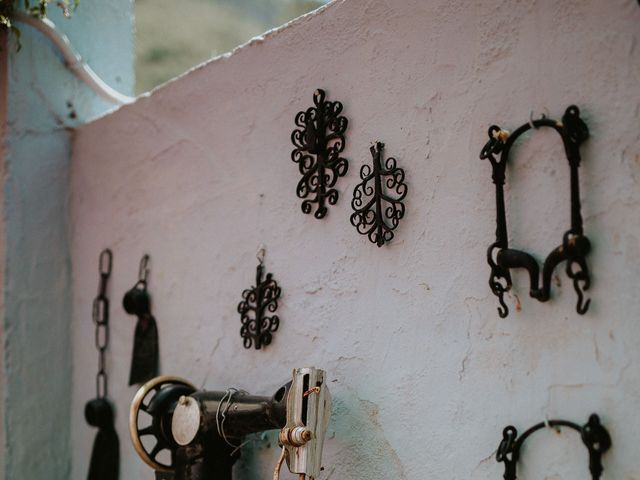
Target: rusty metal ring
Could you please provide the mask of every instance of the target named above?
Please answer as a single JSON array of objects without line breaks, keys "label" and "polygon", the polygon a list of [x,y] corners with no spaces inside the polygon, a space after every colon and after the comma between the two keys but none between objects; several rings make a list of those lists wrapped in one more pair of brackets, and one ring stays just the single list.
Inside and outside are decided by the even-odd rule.
[{"label": "rusty metal ring", "polygon": [[168,465],[157,462],[146,450],[141,441],[138,428],[138,417],[144,400],[151,391],[159,389],[162,385],[171,383],[172,384],[184,385],[197,390],[195,386],[181,377],[164,375],[156,377],[148,381],[142,385],[135,395],[132,401],[129,414],[129,431],[132,443],[135,451],[146,464],[156,471],[167,472],[173,471],[172,465]]}]

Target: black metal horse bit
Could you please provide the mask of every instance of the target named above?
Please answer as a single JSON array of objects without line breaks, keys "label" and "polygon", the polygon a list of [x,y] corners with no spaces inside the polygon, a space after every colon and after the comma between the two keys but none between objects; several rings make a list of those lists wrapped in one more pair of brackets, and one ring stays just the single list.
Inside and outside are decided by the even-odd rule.
[{"label": "black metal horse bit", "polygon": [[[530,121],[511,133],[493,125],[488,130],[489,140],[483,148],[480,155],[480,159],[489,159],[493,170],[492,178],[496,188],[497,223],[496,240],[487,250],[487,259],[491,269],[489,284],[493,293],[498,297],[500,305],[498,312],[501,318],[507,317],[509,310],[504,301],[504,293],[510,290],[512,283],[510,268],[526,268],[530,277],[530,296],[542,302],[549,300],[553,270],[558,264],[566,260],[566,273],[573,281],[573,285],[578,297],[576,311],[583,315],[588,309],[591,300],[584,300],[584,291],[590,287],[590,277],[585,258],[591,247],[588,238],[584,235],[580,207],[578,168],[581,162],[579,147],[589,136],[588,128],[580,117],[579,107],[569,106],[560,122],[545,118]],[[542,285],[540,286],[539,266],[533,256],[525,252],[509,248],[506,219],[504,194],[505,170],[511,148],[518,137],[530,129],[541,127],[550,127],[560,134],[570,167],[571,209],[571,227],[563,236],[562,244],[553,250],[546,259],[542,271]],[[499,160],[495,157],[500,154]]]},{"label": "black metal horse bit", "polygon": [[580,433],[582,440],[589,452],[589,469],[593,480],[599,480],[603,472],[602,456],[611,446],[611,438],[605,427],[601,425],[600,420],[597,414],[592,414],[586,424],[582,427],[572,422],[563,420],[552,420],[540,423],[530,428],[519,437],[516,428],[508,425],[503,431],[503,438],[497,450],[496,460],[505,465],[505,472],[503,478],[507,480],[516,480],[516,466],[519,459],[521,447],[527,438],[536,431],[548,427],[568,427]]}]

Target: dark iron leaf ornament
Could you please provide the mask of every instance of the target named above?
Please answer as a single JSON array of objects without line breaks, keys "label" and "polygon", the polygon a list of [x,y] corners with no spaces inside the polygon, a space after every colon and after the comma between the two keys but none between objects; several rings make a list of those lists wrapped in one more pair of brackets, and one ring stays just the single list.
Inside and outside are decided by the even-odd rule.
[{"label": "dark iron leaf ornament", "polygon": [[[578,298],[576,310],[580,314],[585,314],[591,301],[584,299],[584,291],[590,287],[590,277],[585,258],[591,248],[589,239],[584,235],[580,201],[578,168],[581,160],[579,147],[588,138],[589,132],[587,127],[580,117],[579,107],[571,106],[566,109],[561,122],[543,117],[537,120],[531,120],[511,133],[495,125],[490,127],[488,132],[489,140],[482,149],[480,158],[489,160],[493,169],[492,177],[496,190],[497,219],[496,240],[487,250],[487,259],[491,269],[489,284],[492,291],[499,301],[498,314],[503,318],[507,316],[509,311],[504,301],[504,293],[510,290],[512,284],[510,268],[524,268],[528,271],[530,279],[530,296],[542,302],[547,301],[550,297],[551,280],[555,267],[560,263],[566,260],[566,274],[571,279]],[[511,149],[517,138],[530,129],[537,129],[541,127],[548,127],[558,132],[562,139],[570,170],[571,224],[571,228],[562,236],[562,244],[557,247],[547,256],[542,269],[542,285],[540,285],[540,268],[533,256],[525,252],[509,248],[506,219],[504,193],[505,171]]]},{"label": "dark iron leaf ornament", "polygon": [[539,430],[546,428],[553,428],[559,431],[561,427],[567,427],[580,433],[581,438],[589,453],[589,468],[592,480],[599,480],[603,474],[602,456],[612,445],[609,433],[601,423],[598,414],[592,414],[585,426],[580,426],[572,422],[564,420],[551,420],[539,423],[529,429],[519,436],[516,428],[510,425],[503,430],[503,438],[497,450],[496,460],[500,463],[504,463],[505,471],[503,478],[507,480],[517,480],[517,464],[522,446],[529,436]]},{"label": "dark iron leaf ornament", "polygon": [[242,296],[243,300],[239,304],[237,309],[241,316],[242,326],[240,332],[245,348],[250,349],[253,345],[257,349],[270,344],[272,340],[272,333],[278,330],[280,320],[277,315],[267,315],[277,310],[281,290],[270,272],[264,277],[263,254],[259,256],[259,262],[256,275],[256,285],[249,289],[243,291]]},{"label": "dark iron leaf ornament", "polygon": [[396,159],[389,157],[385,161],[383,155],[384,143],[378,142],[370,148],[373,159],[373,165],[363,165],[360,171],[361,183],[356,186],[351,204],[354,211],[350,218],[351,223],[359,233],[367,236],[371,242],[376,244],[380,247],[393,239],[395,230],[405,213],[405,207],[402,201],[407,195],[407,186],[404,182],[405,174],[403,169],[398,167]]},{"label": "dark iron leaf ornament", "polygon": [[301,206],[303,213],[309,214],[317,203],[314,216],[320,220],[328,213],[327,204],[334,205],[338,202],[339,192],[334,188],[338,179],[346,174],[348,169],[348,161],[340,156],[345,147],[345,139],[344,134],[348,124],[347,118],[340,115],[344,106],[338,101],[327,101],[324,90],[319,89],[314,92],[313,98],[314,106],[298,113],[295,118],[296,129],[292,133],[291,139],[295,147],[291,154],[292,160],[297,164],[302,177],[297,186],[296,192],[298,197],[304,200]]}]

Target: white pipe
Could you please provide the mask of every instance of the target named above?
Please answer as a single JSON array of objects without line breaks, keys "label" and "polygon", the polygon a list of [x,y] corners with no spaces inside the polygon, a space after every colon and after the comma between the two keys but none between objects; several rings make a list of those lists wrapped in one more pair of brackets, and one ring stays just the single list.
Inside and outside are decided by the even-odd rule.
[{"label": "white pipe", "polygon": [[67,36],[62,32],[57,29],[54,23],[47,19],[39,19],[24,13],[16,12],[12,18],[16,21],[29,25],[41,32],[59,49],[62,54],[65,64],[79,79],[85,83],[96,93],[105,100],[113,104],[120,105],[128,104],[134,102],[135,98],[123,94],[115,90],[108,85],[83,61],[81,57],[74,49]]}]

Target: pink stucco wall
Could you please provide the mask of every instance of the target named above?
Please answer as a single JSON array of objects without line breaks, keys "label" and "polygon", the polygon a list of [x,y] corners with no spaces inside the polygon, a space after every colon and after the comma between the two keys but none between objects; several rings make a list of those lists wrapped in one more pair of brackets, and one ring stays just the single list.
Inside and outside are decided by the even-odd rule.
[{"label": "pink stucco wall", "polygon": [[[522,430],[548,416],[582,422],[596,410],[613,434],[614,446],[604,459],[607,478],[640,480],[638,457],[640,363],[640,242],[640,115],[640,8],[635,0],[577,1],[342,0],[192,71],[132,105],[79,129],[75,138],[71,182],[71,206],[74,295],[74,480],[84,478],[93,434],[82,418],[82,406],[93,394],[96,359],[90,309],[96,286],[98,251],[109,245],[114,251],[112,334],[108,365],[122,448],[122,479],[152,478],[127,440],[127,407],[136,389],[126,386],[135,323],[118,306],[123,293],[135,283],[139,258],[145,251],[152,255],[151,290],[160,331],[162,372],[181,375],[207,388],[239,387],[257,393],[271,393],[294,367],[313,364],[329,371],[335,409],[326,446],[324,479],[499,479],[503,473],[493,457],[504,426],[513,423]],[[556,119],[572,103],[579,105],[593,135],[584,148],[581,175],[585,229],[594,246],[588,261],[593,272],[592,307],[587,316],[577,316],[572,285],[560,269],[553,299],[543,305],[528,297],[526,275],[516,273],[509,318],[498,319],[495,299],[489,290],[485,252],[495,232],[494,192],[489,164],[477,159],[491,123],[513,129],[546,109]],[[509,220],[514,245],[536,252],[539,259],[558,244],[569,225],[568,169],[559,140],[550,132],[539,132],[520,147],[508,177]],[[300,174],[290,158],[294,114],[310,105],[313,91],[319,87],[344,104],[349,123],[345,155],[351,161],[348,175],[339,181],[340,201],[322,222],[302,214],[294,190]],[[369,161],[369,144],[380,139],[406,171],[409,185],[407,213],[392,244],[378,250],[349,225],[350,199],[362,164]],[[267,246],[266,264],[283,287],[280,329],[272,346],[262,352],[242,349],[236,307],[243,289],[253,282],[256,250],[261,242]],[[519,478],[586,478],[587,457],[577,435],[542,433],[528,445]],[[267,478],[277,457],[273,435],[245,447],[238,478]],[[516,294],[523,308],[516,312]]]}]

